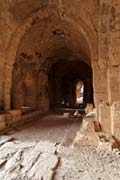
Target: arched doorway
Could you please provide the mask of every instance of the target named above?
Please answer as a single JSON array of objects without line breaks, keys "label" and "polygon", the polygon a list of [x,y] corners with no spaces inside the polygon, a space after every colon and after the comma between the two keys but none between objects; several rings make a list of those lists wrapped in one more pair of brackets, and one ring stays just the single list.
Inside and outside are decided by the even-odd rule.
[{"label": "arched doorway", "polygon": [[[85,35],[84,27],[78,25],[74,22],[67,19],[62,20],[62,18],[58,24],[58,18],[52,17],[50,22],[48,17],[43,21],[38,18],[36,22],[31,25],[30,29],[26,32],[22,38],[17,50],[15,62],[19,70],[19,74],[13,73],[12,84],[12,92],[14,92],[15,82],[18,87],[16,80],[14,80],[17,76],[21,76],[21,80],[24,84],[26,91],[24,96],[25,98],[24,105],[27,106],[48,110],[53,107],[61,105],[65,99],[67,105],[72,107],[76,107],[76,83],[79,79],[83,80],[85,85],[84,92],[84,103],[86,104],[88,101],[93,102],[92,73],[91,50],[90,43]],[[58,69],[58,77],[53,75],[55,69],[55,73],[57,73],[57,67]],[[38,73],[44,72],[45,79]],[[14,72],[15,68],[13,68],[13,72]],[[12,99],[12,104],[14,104],[13,101]],[[55,81],[60,81],[59,83]],[[11,98],[14,96],[12,94]]]},{"label": "arched doorway", "polygon": [[[93,103],[93,95],[92,76],[92,71],[90,65],[89,67],[86,63],[79,61],[81,60],[76,60],[70,61],[66,59],[67,60],[58,60],[58,62],[54,64],[53,65],[50,70],[48,74],[49,84],[49,98],[50,108],[60,107],[75,108],[85,107],[87,103]],[[81,103],[77,103],[77,88],[80,82],[82,82],[84,87],[83,90],[83,102]],[[81,79],[83,81],[78,81]]]},{"label": "arched doorway", "polygon": [[80,80],[76,83],[76,104],[83,104],[84,102],[84,82]]}]

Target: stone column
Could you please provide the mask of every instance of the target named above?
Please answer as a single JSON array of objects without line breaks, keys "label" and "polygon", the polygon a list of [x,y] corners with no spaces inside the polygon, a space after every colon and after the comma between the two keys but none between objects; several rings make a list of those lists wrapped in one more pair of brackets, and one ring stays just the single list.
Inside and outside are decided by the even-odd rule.
[{"label": "stone column", "polygon": [[102,130],[106,132],[111,132],[111,106],[109,106],[109,104],[105,102],[103,102],[99,104],[99,121],[102,126]]},{"label": "stone column", "polygon": [[94,100],[95,106],[97,106],[102,102],[108,102],[108,93],[107,80],[108,76],[107,78],[107,69],[101,69],[98,63],[99,62],[94,62],[93,67],[93,79],[94,95]]},{"label": "stone column", "polygon": [[0,67],[0,111],[4,110],[5,106],[4,108],[4,78],[3,67],[4,66]]},{"label": "stone column", "polygon": [[111,5],[110,28],[110,66],[108,70],[108,74],[109,78],[108,80],[109,98],[109,103],[111,106],[111,131],[114,136],[118,139],[120,140],[120,17],[119,13],[120,9],[120,1],[118,0],[113,0]]},{"label": "stone column", "polygon": [[0,49],[0,111],[3,111],[5,107],[4,102],[4,81],[5,77],[4,64],[5,58],[4,53],[1,52],[4,51]]},{"label": "stone column", "polygon": [[9,110],[11,107],[11,94],[12,80],[12,71],[13,67],[11,66],[12,65],[6,64],[5,69],[5,84],[4,89],[5,87],[4,91],[4,95],[5,99],[4,98],[5,106],[5,110]]},{"label": "stone column", "polygon": [[112,104],[111,111],[111,131],[114,136],[119,140],[120,140],[120,101],[116,101]]},{"label": "stone column", "polygon": [[37,100],[38,108],[43,111],[48,111],[49,109],[49,104],[48,89],[48,76],[46,72],[44,71],[40,71],[38,77],[38,83],[37,88],[38,86],[37,91],[38,91]]},{"label": "stone column", "polygon": [[[106,119],[106,116],[104,112],[104,107],[109,109],[108,105],[108,85],[107,87],[108,80],[108,76],[107,72],[109,60],[109,36],[110,18],[110,3],[112,3],[108,0],[101,0],[100,3],[99,16],[99,20],[98,43],[98,62],[95,61],[93,65],[93,70],[94,88],[94,100],[97,111],[97,118],[100,122],[101,120],[101,126],[102,124],[104,128],[104,123],[106,122],[101,119]],[[108,123],[111,123],[110,118]]]},{"label": "stone column", "polygon": [[99,67],[96,67],[94,74],[95,77],[93,78],[95,79],[94,82],[94,96],[95,104],[97,108],[97,118],[101,125],[103,130],[109,132],[111,131],[111,123],[110,114],[111,108],[109,104],[108,93],[108,78],[107,69],[102,69],[98,66]]},{"label": "stone column", "polygon": [[114,66],[116,67],[111,66],[108,70],[108,92],[109,104],[111,105],[116,101],[120,100],[120,66]]}]

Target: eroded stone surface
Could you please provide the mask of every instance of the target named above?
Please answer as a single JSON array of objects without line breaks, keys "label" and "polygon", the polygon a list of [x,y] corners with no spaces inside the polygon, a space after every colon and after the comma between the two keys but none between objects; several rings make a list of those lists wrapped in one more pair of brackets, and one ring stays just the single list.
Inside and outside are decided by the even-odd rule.
[{"label": "eroded stone surface", "polygon": [[[119,180],[120,176],[120,152],[117,150],[107,152],[105,149],[97,150],[95,146],[79,146],[79,148],[72,146],[75,136],[76,132],[79,129],[81,122],[76,121],[72,121],[68,118],[65,118],[57,115],[52,115],[40,119],[39,121],[33,122],[16,129],[16,132],[10,135],[1,136],[0,143],[1,143],[0,150],[0,179],[7,180],[37,180],[41,179],[50,180],[77,180],[82,179],[91,180],[95,179],[107,180],[108,178],[114,180]],[[71,140],[69,141],[70,133],[71,135]]]},{"label": "eroded stone surface", "polygon": [[[80,0],[76,1],[72,0],[55,0],[57,1],[43,0],[30,1],[22,0],[12,1],[4,0],[0,0],[0,81],[0,111],[9,110],[13,108],[19,109],[23,106],[29,106],[35,108],[39,108],[45,111],[49,110],[49,106],[60,104],[63,100],[61,88],[61,81],[71,81],[71,73],[75,80],[85,80],[85,95],[84,99],[86,104],[93,103],[93,91],[94,93],[94,102],[97,112],[97,117],[105,131],[115,132],[117,127],[113,125],[116,118],[113,111],[111,109],[115,101],[120,101],[120,39],[120,31],[119,14],[120,4],[119,0],[115,0],[111,1],[107,0],[85,0],[87,1]],[[54,75],[54,70],[49,78],[48,75],[53,65],[62,60],[63,61],[62,70]],[[75,97],[70,97],[71,89],[73,91],[75,87],[73,81],[70,86],[70,91],[65,98],[75,103]],[[6,127],[5,123],[0,121],[0,130]],[[50,89],[48,80],[51,78],[52,89],[50,94]],[[57,77],[55,82],[53,84],[53,76]],[[86,68],[84,69],[80,62],[85,64]],[[56,72],[60,69],[55,66]],[[116,136],[120,137],[119,130]],[[119,117],[119,111],[115,112]],[[68,71],[66,78],[63,77]],[[76,64],[76,59],[80,63]],[[66,65],[66,60],[69,66]],[[68,72],[70,70],[70,65],[72,70]],[[119,123],[116,124],[120,127]],[[62,78],[61,74],[64,74]],[[73,71],[77,74],[76,76]]]}]

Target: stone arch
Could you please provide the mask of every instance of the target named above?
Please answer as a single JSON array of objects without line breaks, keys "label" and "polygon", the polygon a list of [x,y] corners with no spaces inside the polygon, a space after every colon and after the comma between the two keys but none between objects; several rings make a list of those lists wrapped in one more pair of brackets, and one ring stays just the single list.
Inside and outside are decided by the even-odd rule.
[{"label": "stone arch", "polygon": [[[13,64],[15,63],[15,59],[17,50],[22,38],[23,38],[25,33],[30,29],[36,20],[37,18],[43,20],[41,19],[48,18],[49,16],[49,14],[47,10],[42,11],[37,10],[39,11],[37,12],[26,19],[24,23],[19,26],[13,34],[10,41],[7,49],[5,65],[5,79],[4,94],[4,98],[5,110],[10,109],[10,93],[12,81],[12,76]],[[71,25],[77,26],[80,31],[85,38],[89,46],[91,53],[91,57],[95,56],[95,55],[96,51],[94,51],[93,45],[94,47],[93,40],[94,39],[96,39],[94,35],[94,34],[90,28],[89,29],[89,34],[88,31],[88,27],[85,22],[81,19],[80,20],[81,24],[78,24],[73,21],[75,20],[71,20],[66,14],[65,17],[66,21],[70,21]],[[92,52],[93,52],[95,52],[94,56]]]},{"label": "stone arch", "polygon": [[[61,59],[57,58],[59,59],[53,59],[52,63],[46,63],[47,59],[44,64],[43,62],[41,69],[39,70],[45,73],[48,78],[48,82],[45,84],[48,84],[48,102],[50,109],[54,109],[54,107],[60,107],[60,102],[62,102],[63,97],[63,93],[64,83],[69,81],[74,85],[71,87],[75,88],[76,81],[81,80],[83,80],[85,86],[84,91],[84,106],[86,106],[88,102],[94,104],[93,99],[93,88],[92,84],[93,80],[92,75],[92,69],[90,66],[83,62],[78,59],[72,61],[72,65],[70,61],[68,60]],[[70,103],[71,107],[75,107],[76,102],[75,99],[75,91],[73,90],[74,91],[73,94],[66,98],[68,99],[72,102]],[[38,75],[38,77],[38,82],[41,82],[39,81],[40,79]],[[61,72],[61,64],[63,68]],[[68,71],[64,70],[66,69],[70,69]],[[69,97],[72,97],[71,101],[69,98]]]}]

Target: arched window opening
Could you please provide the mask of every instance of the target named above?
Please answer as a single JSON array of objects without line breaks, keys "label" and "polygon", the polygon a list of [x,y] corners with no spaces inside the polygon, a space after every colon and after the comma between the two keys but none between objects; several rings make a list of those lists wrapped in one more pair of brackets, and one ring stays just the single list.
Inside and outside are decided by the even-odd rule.
[{"label": "arched window opening", "polygon": [[85,103],[84,102],[84,85],[83,81],[78,81],[76,85],[76,103],[77,105]]}]

